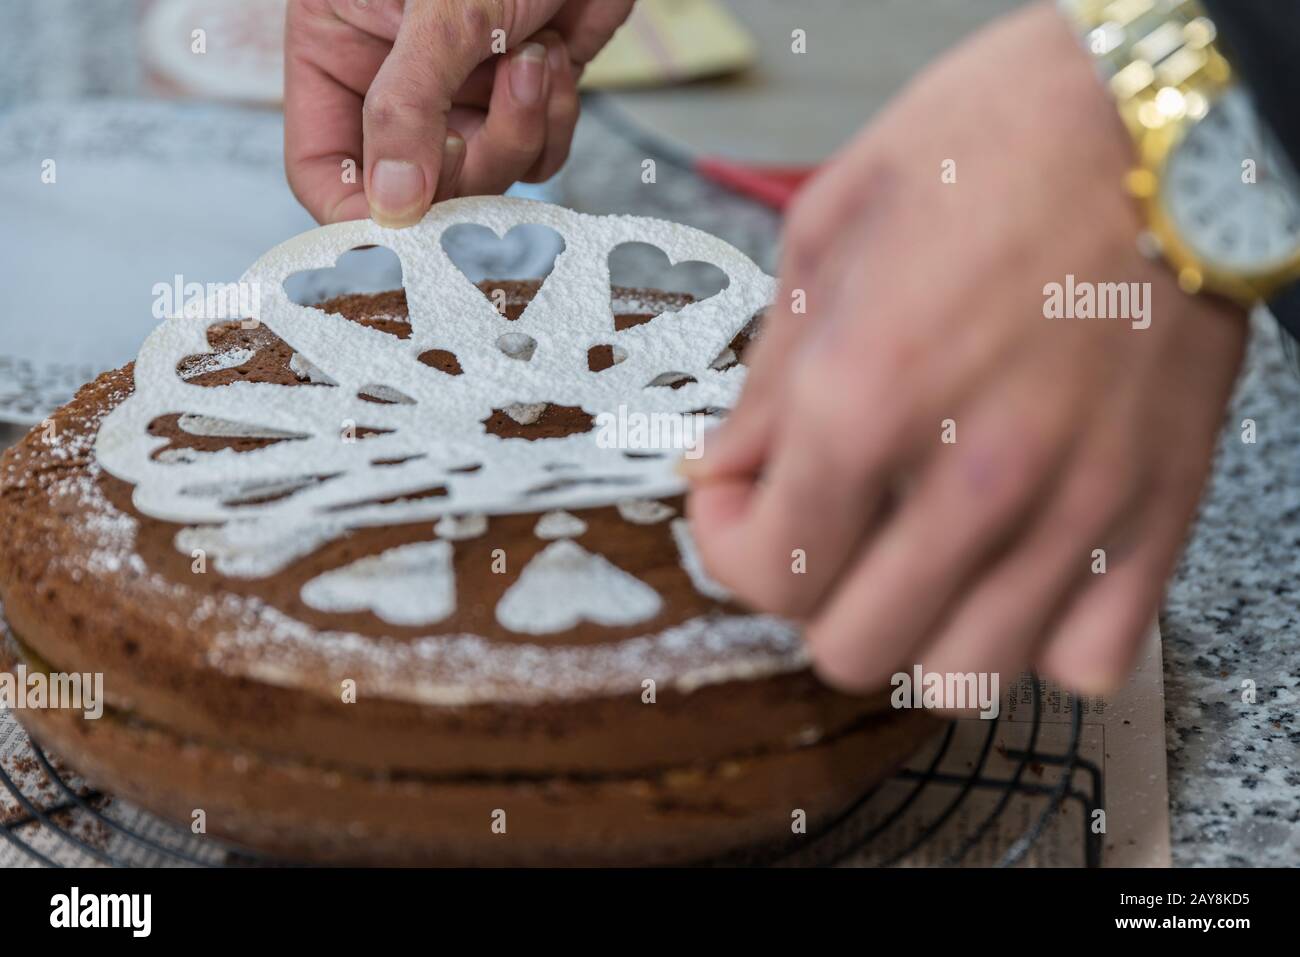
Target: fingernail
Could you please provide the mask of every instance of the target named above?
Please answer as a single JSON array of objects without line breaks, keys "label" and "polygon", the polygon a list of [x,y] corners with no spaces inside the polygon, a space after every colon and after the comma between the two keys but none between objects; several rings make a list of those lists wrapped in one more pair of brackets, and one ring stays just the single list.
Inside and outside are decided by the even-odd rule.
[{"label": "fingernail", "polygon": [[423,213],[421,209],[425,186],[423,169],[414,164],[406,161],[378,160],[371,179],[370,204],[372,217],[381,225],[394,227],[408,225],[418,220]]},{"label": "fingernail", "polygon": [[569,57],[566,47],[561,43],[555,43],[549,50],[547,58],[548,67],[553,76],[561,74],[569,65]]},{"label": "fingernail", "polygon": [[464,139],[457,133],[451,133],[445,138],[443,156],[443,167],[451,173],[457,172],[464,158],[466,144]]},{"label": "fingernail", "polygon": [[465,159],[466,145],[464,139],[457,133],[453,131],[445,138],[439,181],[439,186],[435,196],[435,203],[454,196],[460,173]]},{"label": "fingernail", "polygon": [[715,428],[700,436],[698,440],[686,450],[676,463],[675,470],[677,475],[690,481],[703,481],[712,478],[716,471],[717,456],[716,451],[710,452],[706,451],[721,433]]},{"label": "fingernail", "polygon": [[525,106],[532,106],[537,104],[541,98],[546,67],[547,53],[545,46],[536,42],[523,45],[515,54],[510,67],[510,83],[511,93],[519,104]]},{"label": "fingernail", "polygon": [[684,455],[676,461],[675,472],[679,477],[689,480],[696,480],[707,474],[708,470],[702,458],[691,458]]}]

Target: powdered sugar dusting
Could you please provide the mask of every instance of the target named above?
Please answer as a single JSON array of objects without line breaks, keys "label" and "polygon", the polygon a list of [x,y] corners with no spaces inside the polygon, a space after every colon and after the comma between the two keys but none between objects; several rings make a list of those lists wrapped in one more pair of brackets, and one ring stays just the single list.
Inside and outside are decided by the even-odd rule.
[{"label": "powdered sugar dusting", "polygon": [[192,435],[202,437],[239,438],[289,438],[296,437],[296,433],[270,428],[266,428],[242,422],[211,416],[184,413],[178,417],[177,424],[180,429]]},{"label": "powdered sugar dusting", "polygon": [[304,602],[315,609],[328,612],[371,611],[383,620],[395,625],[418,626],[432,624],[449,616],[455,609],[456,590],[452,562],[452,545],[445,541],[431,541],[399,546],[323,574],[306,583],[300,591]]},{"label": "powdered sugar dusting", "polygon": [[237,367],[249,361],[255,354],[253,350],[241,348],[234,348],[226,351],[213,353],[198,360],[188,367],[183,375],[186,380],[192,379],[199,376]]},{"label": "powdered sugar dusting", "polygon": [[662,606],[662,600],[652,588],[598,555],[593,554],[569,539],[553,543],[533,558],[502,597],[496,608],[496,619],[507,629],[526,634],[546,634],[567,630],[584,621],[610,626],[635,624],[653,617]]},{"label": "powdered sugar dusting", "polygon": [[[178,591],[178,587],[160,574],[150,570],[137,550],[139,523],[136,518],[113,507],[103,493],[100,483],[102,472],[92,453],[95,422],[88,428],[37,428],[39,454],[55,465],[25,474],[6,473],[4,484],[23,485],[37,482],[62,512],[76,522],[82,549],[76,553],[58,555],[56,561],[68,568],[74,581],[87,576],[107,578],[129,577],[140,586],[162,593]],[[124,397],[118,393],[109,399],[119,401]],[[67,502],[75,507],[65,509]]]},{"label": "powdered sugar dusting", "polygon": [[530,425],[536,422],[547,407],[548,403],[514,403],[506,406],[503,410],[513,421],[520,425]]},{"label": "powdered sugar dusting", "polygon": [[685,519],[679,518],[672,521],[671,531],[678,548],[682,564],[697,591],[720,601],[728,601],[732,599],[730,591],[712,579],[705,570],[689,528],[689,522]]},{"label": "powdered sugar dusting", "polygon": [[211,559],[217,572],[236,578],[260,578],[280,572],[298,559],[309,554],[344,531],[340,523],[317,522],[299,527],[287,527],[260,523],[255,520],[233,521],[222,525],[186,527],[177,532],[174,540],[176,549],[195,558]]},{"label": "powdered sugar dusting", "polygon": [[300,380],[325,385],[337,385],[329,377],[315,366],[300,353],[296,352],[290,357],[289,368]]},{"label": "powdered sugar dusting", "polygon": [[[708,368],[755,312],[769,301],[774,283],[726,243],[687,228],[650,220],[590,217],[524,201],[464,200],[439,205],[419,228],[391,232],[366,221],[324,228],[276,248],[244,277],[262,284],[263,322],[302,359],[295,371],[325,375],[337,389],[239,381],[215,388],[190,384],[176,371],[186,357],[209,352],[206,323],[192,318],[165,321],[150,338],[137,362],[135,395],[103,395],[106,405],[118,403],[94,438],[94,454],[110,474],[133,484],[135,508],[146,515],[182,526],[174,545],[186,553],[198,553],[226,575],[262,578],[358,527],[430,521],[440,540],[390,550],[309,581],[303,596],[317,607],[338,612],[366,608],[396,626],[434,617],[448,601],[454,541],[485,535],[490,513],[528,514],[620,503],[625,520],[653,524],[676,513],[657,499],[683,490],[672,459],[629,458],[618,449],[599,449],[592,433],[531,442],[488,435],[480,425],[494,410],[551,404],[577,406],[593,416],[623,405],[636,412],[680,414],[703,407],[731,407],[742,381],[743,368]],[[52,495],[73,496],[83,549],[60,559],[77,571],[111,579],[129,573],[130,589],[147,589],[170,599],[159,607],[158,623],[204,635],[211,664],[239,677],[336,694],[338,679],[357,677],[370,694],[440,705],[540,701],[638,691],[645,677],[665,687],[690,688],[800,669],[808,664],[797,628],[769,615],[705,614],[652,635],[572,646],[541,641],[496,641],[468,634],[421,636],[412,640],[314,627],[257,598],[232,592],[205,593],[147,569],[138,552],[136,519],[114,508],[101,492],[99,466],[90,459],[95,424],[40,451],[67,466],[39,479]],[[625,627],[655,617],[663,601],[651,586],[570,540],[575,528],[536,555],[501,599],[495,612],[505,627],[530,635],[556,634],[583,621]],[[521,318],[509,322],[446,259],[438,240],[443,228],[457,222],[483,223],[501,234],[520,221],[555,227],[567,240],[555,269]],[[280,280],[292,272],[332,265],[339,252],[370,243],[388,246],[401,257],[411,312],[411,337],[400,340],[342,318],[287,302]],[[724,269],[732,282],[715,296],[620,332],[612,331],[607,251],[622,241],[652,241],[676,260],[703,259]],[[157,456],[167,439],[147,433],[160,415],[185,415],[185,425],[200,435],[294,437],[295,440],[235,453],[231,450]],[[464,373],[451,377],[416,361],[431,348],[454,352]],[[529,335],[537,344],[527,361],[505,355],[497,341],[507,332]],[[616,342],[617,365],[594,375],[587,367],[588,351]],[[229,504],[252,489],[297,489],[280,500]],[[665,371],[696,379],[678,389],[646,388]],[[340,440],[340,425],[350,420],[370,431],[363,441]],[[384,406],[361,398],[368,389],[411,400]],[[449,494],[431,498],[396,500],[440,484]],[[699,588],[694,551],[682,548],[683,563]]]},{"label": "powdered sugar dusting", "polygon": [[[368,220],[325,226],[284,243],[259,260],[241,280],[260,287],[263,324],[296,350],[299,374],[325,378],[339,388],[309,389],[243,380],[207,389],[188,384],[174,372],[180,359],[205,350],[208,321],[188,317],[165,321],[148,339],[135,366],[136,392],[104,420],[95,447],[103,468],[134,485],[134,506],[151,517],[196,527],[252,518],[277,530],[274,539],[325,526],[334,534],[349,528],[415,522],[451,514],[501,514],[606,505],[627,497],[663,497],[684,490],[672,456],[632,456],[600,444],[597,430],[538,441],[489,434],[482,424],[496,409],[509,408],[526,420],[534,407],[554,403],[589,413],[687,416],[702,408],[731,408],[743,382],[743,368],[713,369],[711,363],[772,297],[775,283],[732,246],[690,227],[645,218],[591,216],[524,200],[479,197],[440,203],[414,228],[389,231]],[[456,269],[439,242],[444,229],[460,223],[482,224],[502,235],[523,222],[555,228],[567,244],[524,314],[509,321]],[[404,340],[290,301],[282,283],[292,273],[331,266],[342,252],[366,244],[387,246],[401,258],[412,334]],[[658,245],[673,261],[700,260],[720,267],[731,279],[725,291],[616,333],[610,299],[609,251],[625,241]],[[150,421],[181,412],[183,428],[202,435],[296,436],[237,455],[158,460],[153,454],[164,440],[147,432]],[[588,368],[588,351],[615,338],[626,359],[596,374]],[[455,354],[463,374],[449,376],[418,361],[422,353],[437,349]],[[648,387],[666,372],[694,379],[676,389]],[[534,342],[526,360],[500,345],[505,337]],[[349,424],[368,429],[365,441],[347,441]],[[446,495],[416,498],[411,495],[438,485]],[[365,400],[377,392],[394,399],[386,405]],[[273,498],[260,491],[270,486],[288,491]],[[302,482],[304,476],[327,476],[330,481]],[[370,503],[338,513],[339,505]],[[249,504],[252,489],[266,499]]]},{"label": "powdered sugar dusting", "polygon": [[624,520],[634,524],[647,525],[657,524],[667,520],[676,514],[675,509],[664,503],[651,500],[627,500],[617,503],[619,514]]},{"label": "powdered sugar dusting", "polygon": [[[94,422],[89,431],[61,432],[57,441],[41,451],[69,464],[46,482],[52,495],[77,500],[78,535],[86,547],[61,558],[77,574],[115,577],[128,570],[136,575],[130,584],[189,607],[183,618],[168,609],[159,622],[210,635],[209,663],[225,672],[282,686],[335,694],[342,678],[355,678],[372,695],[439,706],[456,706],[506,701],[525,704],[578,697],[639,693],[641,680],[652,678],[662,687],[688,691],[712,684],[802,670],[809,663],[797,628],[773,616],[717,613],[694,618],[655,634],[603,644],[574,646],[534,643],[502,643],[467,634],[429,635],[405,642],[342,630],[319,630],[254,597],[232,594],[201,595],[146,568],[135,547],[139,521],[115,508],[102,493],[98,466],[87,460]],[[440,536],[454,530],[444,522],[482,535],[487,523],[480,515],[459,519],[449,516],[438,523]]]},{"label": "powdered sugar dusting", "polygon": [[486,533],[488,522],[486,516],[480,515],[454,516],[449,514],[440,519],[434,527],[434,532],[440,537],[452,541],[472,539],[480,537]]},{"label": "powdered sugar dusting", "polygon": [[539,538],[547,540],[579,537],[587,531],[587,523],[568,512],[558,510],[546,513],[540,517],[534,529],[534,534]]},{"label": "powdered sugar dusting", "polygon": [[[771,616],[699,616],[657,634],[604,645],[567,647],[536,644],[503,644],[466,634],[431,636],[400,644],[379,643],[348,632],[319,632],[265,605],[241,602],[242,624],[220,633],[212,664],[276,685],[301,686],[305,664],[324,670],[322,689],[336,694],[338,681],[364,670],[367,686],[373,694],[441,706],[472,705],[504,700],[525,704],[575,697],[639,693],[643,679],[652,678],[661,686],[689,690],[730,680],[749,679],[806,668],[809,659],[797,631],[787,622]],[[208,607],[205,614],[232,609]]]}]

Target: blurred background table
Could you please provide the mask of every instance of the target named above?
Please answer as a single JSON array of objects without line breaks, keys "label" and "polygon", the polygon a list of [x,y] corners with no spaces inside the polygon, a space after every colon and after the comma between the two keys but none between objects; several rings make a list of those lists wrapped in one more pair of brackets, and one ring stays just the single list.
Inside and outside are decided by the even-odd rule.
[{"label": "blurred background table", "polygon": [[[1300,857],[1300,668],[1297,584],[1300,580],[1300,379],[1288,364],[1271,321],[1257,316],[1253,342],[1194,534],[1172,582],[1162,615],[1174,863],[1181,865],[1293,865]],[[727,0],[729,8],[755,41],[756,65],[740,76],[607,95],[639,127],[678,146],[755,162],[814,163],[848,138],[929,58],[1016,0]],[[139,48],[141,0],[43,0],[40,4],[0,2],[0,113],[46,103],[52,111],[69,102],[155,95],[158,88],[143,66]],[[677,220],[714,232],[740,247],[771,272],[776,262],[779,214],[668,164],[660,164],[657,184],[644,185],[639,174],[646,152],[588,115],[580,124],[570,163],[546,189],[554,201],[593,212],[637,212]],[[59,316],[14,315],[0,309],[0,345],[26,337],[59,335]],[[31,225],[0,209],[0,270]],[[145,289],[137,302],[103,302],[100,322],[109,323],[149,304]],[[1240,443],[1236,424],[1248,416],[1258,422],[1258,444]],[[807,31],[808,54],[791,55],[790,36],[793,28]],[[1243,705],[1239,689],[1246,678],[1258,685],[1258,704]],[[22,429],[0,425],[0,446],[16,440]],[[249,126],[267,123],[264,109],[249,111]],[[182,249],[188,238],[178,233],[171,240]],[[248,263],[264,250],[248,248]]]}]

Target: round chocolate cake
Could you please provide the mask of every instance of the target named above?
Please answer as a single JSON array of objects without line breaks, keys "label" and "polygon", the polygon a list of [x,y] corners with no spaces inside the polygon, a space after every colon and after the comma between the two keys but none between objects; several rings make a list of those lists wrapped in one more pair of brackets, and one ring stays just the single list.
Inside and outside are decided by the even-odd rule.
[{"label": "round chocolate cake", "polygon": [[[610,407],[601,384],[625,378],[650,407],[709,415],[709,392],[743,361],[748,317],[722,327],[685,296],[619,288],[584,337],[554,317],[586,294],[572,279],[581,261],[538,282],[469,284],[441,327],[427,318],[428,289],[457,292],[450,275],[410,267],[404,291],[341,297],[309,310],[280,302],[265,323],[165,321],[133,366],[102,375],[0,459],[0,596],[8,629],[0,654],[4,668],[49,673],[102,673],[106,712],[96,721],[75,710],[19,710],[27,730],[95,785],[186,826],[201,817],[209,833],[288,861],[414,864],[663,864],[718,859],[738,850],[783,846],[827,821],[889,773],[936,727],[925,717],[829,690],[810,673],[797,627],[739,606],[704,571],[691,542],[680,496],[646,494],[655,452],[594,450],[592,406]],[[456,322],[507,333],[486,351],[445,324],[453,309],[487,311]],[[565,391],[545,365],[562,347],[582,357],[581,383]],[[476,373],[513,400],[495,404],[471,388]],[[756,309],[754,296],[724,301],[728,314]],[[687,350],[705,347],[715,359],[691,366]],[[290,243],[284,271],[307,258]],[[329,233],[343,249],[360,234]]]}]

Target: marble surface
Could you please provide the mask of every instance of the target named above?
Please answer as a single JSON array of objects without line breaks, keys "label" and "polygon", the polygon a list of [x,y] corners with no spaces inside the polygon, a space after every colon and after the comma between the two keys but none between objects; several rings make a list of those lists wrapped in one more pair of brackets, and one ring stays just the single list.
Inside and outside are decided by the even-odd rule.
[{"label": "marble surface", "polygon": [[[1294,866],[1300,863],[1300,436],[1300,379],[1272,320],[1256,317],[1253,341],[1219,446],[1218,456],[1196,526],[1168,591],[1162,617],[1167,723],[1166,730],[1174,860],[1177,864]],[[1253,418],[1258,428],[1256,444],[1242,442],[1241,422]],[[1244,700],[1249,681],[1255,689],[1253,704]]]},{"label": "marble surface", "polygon": [[[1178,865],[1295,865],[1300,862],[1300,627],[1300,380],[1270,320],[1257,317],[1251,349],[1223,434],[1213,476],[1195,528],[1170,587],[1162,614],[1167,722],[1166,729],[1174,863]],[[133,49],[135,0],[44,0],[40,5],[6,4],[0,10],[0,107],[39,99],[132,94],[141,89]],[[559,201],[595,212],[645,212],[708,229],[740,247],[770,271],[774,266],[779,220],[769,212],[660,162],[655,185],[640,183],[640,153],[592,120],[583,119],[570,163],[555,185]],[[1242,443],[1239,424],[1247,416],[1257,422],[1258,442]],[[1243,701],[1243,683],[1254,682],[1255,701]],[[18,430],[0,428],[0,445],[13,440]]]}]

